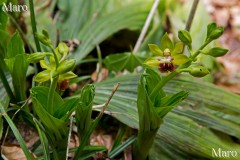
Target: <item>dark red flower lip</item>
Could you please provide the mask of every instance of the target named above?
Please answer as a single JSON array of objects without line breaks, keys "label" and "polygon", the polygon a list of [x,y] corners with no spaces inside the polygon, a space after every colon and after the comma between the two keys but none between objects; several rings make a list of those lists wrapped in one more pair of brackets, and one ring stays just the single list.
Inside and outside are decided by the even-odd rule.
[{"label": "dark red flower lip", "polygon": [[171,62],[167,62],[165,63],[160,63],[158,67],[158,68],[161,73],[165,73],[174,71],[175,69],[175,67],[173,63]]}]

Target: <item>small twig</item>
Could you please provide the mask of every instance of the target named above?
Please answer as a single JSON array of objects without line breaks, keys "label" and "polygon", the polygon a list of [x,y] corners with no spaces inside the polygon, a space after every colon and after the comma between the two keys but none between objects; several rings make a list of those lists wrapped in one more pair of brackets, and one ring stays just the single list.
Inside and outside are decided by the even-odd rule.
[{"label": "small twig", "polygon": [[160,1],[161,0],[155,0],[155,1],[149,13],[143,28],[138,39],[134,48],[133,53],[136,53],[138,51],[143,40],[147,31],[151,21],[157,8]]},{"label": "small twig", "polygon": [[[71,136],[73,124],[73,115],[71,115],[70,118],[70,124],[68,138],[68,144],[70,144]],[[66,156],[66,160],[68,160],[69,149],[69,145],[67,145]]]},{"label": "small twig", "polygon": [[[187,22],[185,28],[185,30],[190,31],[191,27],[195,14],[199,1],[200,0],[194,0],[192,5],[191,10],[189,14]],[[185,44],[184,44],[182,52],[184,52],[185,48]]]},{"label": "small twig", "polygon": [[99,117],[101,117],[103,115],[106,108],[110,102],[113,96],[117,90],[120,85],[120,83],[117,83],[114,87],[111,94],[108,99],[104,105],[97,118],[96,119]]},{"label": "small twig", "polygon": [[101,81],[102,78],[100,74],[101,74],[102,66],[102,57],[101,50],[99,46],[100,45],[96,45],[97,53],[98,57],[98,61],[99,61],[97,64],[97,69],[96,70],[97,74],[96,79],[97,82]]},{"label": "small twig", "polygon": [[47,7],[51,4],[51,0],[49,0],[45,1],[41,6],[35,8],[35,12],[37,12]]},{"label": "small twig", "polygon": [[199,1],[200,0],[194,0],[193,4],[192,5],[190,13],[186,24],[185,30],[190,31],[191,25],[196,11]]}]

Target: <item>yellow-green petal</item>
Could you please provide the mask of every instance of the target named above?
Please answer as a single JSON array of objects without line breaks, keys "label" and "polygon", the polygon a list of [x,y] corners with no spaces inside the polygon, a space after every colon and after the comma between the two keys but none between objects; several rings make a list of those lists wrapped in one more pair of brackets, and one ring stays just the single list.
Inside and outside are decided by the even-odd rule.
[{"label": "yellow-green petal", "polygon": [[154,55],[163,56],[163,51],[155,44],[148,44],[150,50]]},{"label": "yellow-green petal", "polygon": [[161,46],[163,50],[167,48],[171,51],[173,51],[174,47],[173,48],[173,44],[167,33],[165,33],[160,42]]},{"label": "yellow-green petal", "polygon": [[159,61],[157,57],[150,57],[152,58],[147,58],[149,59],[145,60],[143,64],[151,67],[158,66],[160,62]]},{"label": "yellow-green petal", "polygon": [[40,66],[45,69],[50,69],[50,67],[45,60],[40,60]]},{"label": "yellow-green petal", "polygon": [[45,70],[41,72],[40,72],[34,77],[34,81],[39,82],[44,82],[49,80],[50,78],[50,76],[51,70]]},{"label": "yellow-green petal", "polygon": [[63,74],[62,73],[59,77],[58,82],[60,82],[67,79],[71,79],[76,77],[78,76],[71,71],[68,72]]},{"label": "yellow-green petal", "polygon": [[184,44],[182,43],[184,42],[177,42],[174,48],[174,49],[171,54],[174,55],[180,53],[182,53]]},{"label": "yellow-green petal", "polygon": [[189,61],[189,59],[186,55],[182,54],[177,54],[173,56],[172,56],[174,60],[173,61],[172,60],[173,64],[178,65],[184,64]]}]

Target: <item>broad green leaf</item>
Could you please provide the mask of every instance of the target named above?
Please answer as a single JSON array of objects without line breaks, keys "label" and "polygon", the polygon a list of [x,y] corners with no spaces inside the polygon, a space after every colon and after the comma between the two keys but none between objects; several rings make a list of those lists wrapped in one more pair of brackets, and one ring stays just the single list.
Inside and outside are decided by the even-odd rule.
[{"label": "broad green leaf", "polygon": [[[225,150],[234,150],[240,146],[228,139],[223,138],[219,135],[214,133],[212,129],[220,132],[226,136],[232,136],[240,138],[240,119],[239,115],[240,111],[238,104],[240,104],[240,99],[238,95],[225,91],[211,84],[192,77],[182,77],[175,79],[173,79],[164,87],[168,94],[173,94],[182,90],[188,90],[190,93],[188,97],[177,107],[167,114],[155,140],[155,144],[162,149],[153,150],[150,155],[150,159],[154,159],[154,155],[158,157],[164,155],[168,157],[174,157],[178,159],[184,159],[193,157],[197,157],[197,159],[208,158],[212,159],[212,148],[221,148]],[[111,87],[115,82],[120,82],[121,86],[113,98],[107,109],[111,114],[113,116],[122,122],[134,128],[138,128],[138,115],[136,109],[137,90],[136,89],[139,76],[133,75],[129,75],[127,76],[123,76],[108,80],[97,84],[95,100],[95,103],[100,104],[104,103],[105,98],[111,93]],[[171,155],[175,151],[180,151],[181,154]],[[204,105],[199,106],[199,102]],[[163,153],[162,151],[168,151]]]},{"label": "broad green leaf", "polygon": [[[159,117],[158,116],[155,107],[160,107],[158,106],[154,106],[155,102],[153,102],[155,101],[150,99],[149,94],[153,88],[154,84],[157,80],[153,78],[155,78],[156,77],[151,77],[151,74],[147,75],[145,75],[141,76],[138,86],[138,90],[137,105],[139,117],[139,126],[140,132],[146,132],[154,130],[160,127],[160,126],[162,119]],[[147,72],[143,74],[148,74]]]},{"label": "broad green leaf", "polygon": [[167,96],[162,98],[161,101],[161,106],[174,106],[178,105],[178,103],[182,102],[184,98],[185,99],[188,95],[189,93],[186,91],[181,91],[175,94],[171,94]]},{"label": "broad green leaf", "polygon": [[15,32],[7,46],[7,58],[11,58],[14,57],[19,54],[23,54],[25,52],[24,49],[23,43],[18,33],[19,32]]},{"label": "broad green leaf", "polygon": [[8,32],[1,30],[0,31],[0,35],[1,39],[0,44],[0,56],[3,60],[6,56],[7,52],[7,47],[6,47],[8,42],[10,38],[10,36]]},{"label": "broad green leaf", "polygon": [[17,57],[11,57],[13,58],[4,59],[5,62],[8,69],[10,73],[13,73],[13,69],[16,58]]},{"label": "broad green leaf", "polygon": [[5,59],[5,61],[7,65],[12,77],[12,81],[14,89],[16,100],[21,101],[25,100],[26,98],[26,86],[25,82],[26,80],[26,76],[28,65],[28,63],[25,56],[24,55],[24,47],[21,39],[17,31],[10,40],[10,41],[7,45],[7,59]]},{"label": "broad green leaf", "polygon": [[168,48],[170,51],[173,51],[174,47],[172,42],[167,33],[165,33],[163,37],[161,39],[160,44],[163,51]]},{"label": "broad green leaf", "polygon": [[134,159],[146,159],[148,155],[148,153],[153,143],[158,129],[159,129],[160,125],[163,121],[162,117],[158,115],[157,110],[157,108],[162,107],[158,105],[160,104],[159,100],[157,100],[162,98],[159,92],[156,99],[151,99],[149,95],[159,81],[158,80],[160,79],[158,75],[153,71],[149,69],[146,69],[143,74],[142,74],[138,83],[137,106],[139,118],[139,129],[137,137],[137,141],[134,143],[133,150],[133,155]]},{"label": "broad green leaf", "polygon": [[50,78],[51,74],[51,70],[47,70],[49,69],[39,72],[34,78],[34,81],[39,82],[39,83],[44,82],[50,80],[51,76]]},{"label": "broad green leaf", "polygon": [[26,85],[25,83],[26,79],[26,75],[28,66],[28,62],[27,62],[25,57],[24,54],[19,54],[12,58],[8,59],[5,60],[6,63],[8,67],[12,77],[12,82],[15,94],[15,96],[18,101],[22,101],[26,99]]},{"label": "broad green leaf", "polygon": [[8,19],[8,18],[7,14],[3,11],[2,7],[4,6],[2,4],[1,6],[1,1],[0,4],[0,30],[5,30],[7,25]]},{"label": "broad green leaf", "polygon": [[[44,108],[47,112],[49,112],[49,108],[47,108],[47,103],[49,88],[44,86],[39,86],[31,88],[31,96],[34,96]],[[57,111],[58,110],[60,106],[62,106],[64,102],[63,100],[57,92],[54,92],[54,104],[53,113]]]},{"label": "broad green leaf", "polygon": [[173,57],[173,61],[172,61],[175,65],[179,65],[184,64],[189,61],[189,58],[184,54],[178,54],[171,56]]},{"label": "broad green leaf", "polygon": [[145,21],[149,11],[152,4],[152,2],[150,1],[145,1],[144,3],[140,2],[132,3],[123,7],[119,9],[103,15],[94,19],[89,19],[89,21],[84,25],[82,27],[77,37],[82,43],[81,44],[74,53],[73,56],[77,61],[76,64],[79,64],[81,59],[82,59],[95,48],[97,44],[99,44],[114,33],[118,32],[119,30],[126,29],[136,30],[141,28]]},{"label": "broad green leaf", "polygon": [[170,111],[180,103],[188,96],[188,92],[186,91],[181,91],[175,94],[169,95],[165,97],[162,98],[161,101],[160,107],[157,108],[158,115],[163,118],[166,114]]},{"label": "broad green leaf", "polygon": [[109,70],[118,71],[122,70],[126,64],[130,56],[130,53],[121,53],[117,54],[113,54],[108,56],[104,59],[104,63],[107,67]]},{"label": "broad green leaf", "polygon": [[136,67],[141,65],[146,58],[145,56],[140,56],[142,55],[135,54],[128,52],[124,53],[114,54],[107,56],[104,60],[104,62],[108,69],[110,70],[119,71],[123,69],[127,69],[128,71],[133,72]]},{"label": "broad green leaf", "polygon": [[148,44],[150,50],[154,55],[163,56],[163,51],[160,49],[159,48],[156,44]]},{"label": "broad green leaf", "polygon": [[61,119],[65,121],[65,119],[66,121],[68,117],[69,119],[69,117],[76,108],[78,103],[79,103],[79,98],[71,98],[73,99],[68,99],[64,101],[64,103],[60,106],[58,107],[53,116],[59,119]]},{"label": "broad green leaf", "polygon": [[42,122],[46,129],[47,133],[51,138],[51,140],[55,143],[60,143],[57,141],[60,141],[66,138],[67,136],[67,123],[62,120],[56,118],[49,114],[45,108],[44,108],[40,102],[36,97],[35,94],[31,93],[31,95],[33,103],[33,108],[35,113],[36,113],[40,120]]}]

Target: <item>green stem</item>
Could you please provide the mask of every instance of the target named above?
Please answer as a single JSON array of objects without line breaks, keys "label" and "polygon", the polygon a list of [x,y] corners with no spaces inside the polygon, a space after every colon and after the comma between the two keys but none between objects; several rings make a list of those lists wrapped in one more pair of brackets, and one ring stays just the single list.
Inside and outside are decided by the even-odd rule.
[{"label": "green stem", "polygon": [[55,90],[57,86],[58,78],[58,76],[52,79],[48,95],[48,99],[47,106],[48,109],[50,114],[53,114],[53,108],[54,94]]},{"label": "green stem", "polygon": [[33,0],[29,0],[30,11],[31,19],[31,24],[34,37],[34,39],[37,51],[40,52],[41,52],[41,49],[39,41],[36,34],[37,33],[37,29],[36,25],[35,16],[34,9]]},{"label": "green stem", "polygon": [[157,94],[168,81],[169,81],[179,73],[177,69],[176,71],[174,71],[172,72],[162,79],[152,91],[150,94],[150,99],[154,99]]},{"label": "green stem", "polygon": [[158,130],[159,128],[156,129],[151,131],[147,131],[138,133],[137,139],[133,145],[133,159],[140,160],[146,160],[148,156],[150,149],[151,149],[155,138]]},{"label": "green stem", "polygon": [[207,41],[191,56],[191,59],[194,60],[201,52],[210,42],[211,41]]},{"label": "green stem", "polygon": [[2,67],[0,67],[0,77],[2,81],[4,87],[9,97],[12,101],[15,101],[15,98],[13,93],[10,87],[6,77],[3,70],[2,71]]},{"label": "green stem", "polygon": [[59,64],[58,58],[56,53],[53,47],[51,46],[49,46],[54,56],[54,58],[56,65],[56,70],[58,68]]}]

